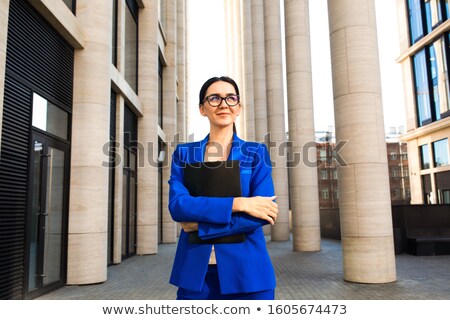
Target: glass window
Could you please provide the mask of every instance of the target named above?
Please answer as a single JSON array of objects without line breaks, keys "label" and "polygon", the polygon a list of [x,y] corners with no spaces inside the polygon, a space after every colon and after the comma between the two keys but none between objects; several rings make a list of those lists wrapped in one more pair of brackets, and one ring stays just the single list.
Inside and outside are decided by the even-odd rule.
[{"label": "glass window", "polygon": [[444,166],[445,165],[449,165],[449,158],[448,139],[443,139],[432,143],[434,144],[433,145],[434,165],[436,167]]},{"label": "glass window", "polygon": [[320,149],[319,152],[319,156],[320,160],[325,160],[326,158],[326,150],[324,149]]},{"label": "glass window", "polygon": [[409,177],[409,170],[406,168],[404,168],[403,171],[403,177]]},{"label": "glass window", "polygon": [[333,169],[332,173],[333,175],[333,179],[338,179],[337,170],[338,169]]},{"label": "glass window", "polygon": [[33,92],[33,102],[32,121],[32,125],[37,128],[59,137],[63,139],[68,140],[68,128],[69,114],[65,111],[59,108],[41,96]]},{"label": "glass window", "polygon": [[332,191],[334,192],[333,193],[334,199],[338,199],[339,198],[338,194],[338,190],[336,189]]},{"label": "glass window", "polygon": [[430,122],[432,118],[431,113],[431,103],[429,94],[428,79],[426,56],[425,50],[422,50],[415,55],[413,59],[414,61],[415,85],[416,89],[416,99],[417,103],[418,115],[419,126],[422,126]]},{"label": "glass window", "polygon": [[393,168],[392,171],[392,177],[396,178],[397,176],[398,178],[398,169],[397,168]]},{"label": "glass window", "polygon": [[429,169],[430,167],[429,148],[428,144],[427,144],[420,146],[421,163],[421,167],[424,171],[424,169]]},{"label": "glass window", "polygon": [[[441,40],[436,41],[433,45],[429,47],[430,59],[429,57],[430,65],[431,77],[431,81],[433,89],[433,99],[435,111],[434,109],[435,114],[433,118],[433,114],[432,116],[433,120],[439,120],[440,118],[440,86],[439,75],[443,73],[438,70],[444,70],[442,63],[443,62],[441,53],[437,57],[435,48],[437,48],[439,54],[442,51],[438,49],[442,47]],[[446,95],[445,90],[444,92],[444,98]],[[438,62],[441,63],[438,68]],[[445,79],[444,84],[445,86]]]},{"label": "glass window", "polygon": [[431,25],[433,28],[440,24],[443,21],[442,0],[430,0],[428,1],[431,12]]},{"label": "glass window", "polygon": [[112,57],[112,62],[114,66],[117,66],[117,0],[113,0],[112,7],[113,12],[112,13],[112,43],[111,47],[112,53],[111,51]]},{"label": "glass window", "polygon": [[124,75],[125,79],[133,90],[137,93],[137,55],[138,33],[137,16],[134,15],[129,5],[129,0],[127,2],[125,17],[125,73]]},{"label": "glass window", "polygon": [[442,190],[442,204],[450,204],[450,190]]},{"label": "glass window", "polygon": [[424,36],[424,31],[422,17],[422,0],[408,0],[409,21],[410,31],[410,36],[411,44],[413,44],[418,40]]},{"label": "glass window", "polygon": [[322,199],[329,199],[329,190],[328,188],[324,188],[323,190],[322,188]]},{"label": "glass window", "polygon": [[320,172],[320,176],[322,180],[324,180],[328,179],[328,173],[326,169],[321,169]]},{"label": "glass window", "polygon": [[426,21],[425,26],[427,33],[430,33],[432,30],[432,17],[431,6],[431,2],[427,0],[425,0],[425,17]]},{"label": "glass window", "polygon": [[161,61],[159,61],[158,68],[158,123],[161,129],[163,128],[163,76],[162,65]]}]

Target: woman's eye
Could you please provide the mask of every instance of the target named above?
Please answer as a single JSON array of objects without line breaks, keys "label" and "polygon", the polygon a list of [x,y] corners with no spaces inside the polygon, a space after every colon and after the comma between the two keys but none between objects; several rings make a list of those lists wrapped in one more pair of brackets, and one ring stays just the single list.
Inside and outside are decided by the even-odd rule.
[{"label": "woman's eye", "polygon": [[226,98],[228,102],[231,102],[236,103],[238,101],[238,97],[236,96],[229,96]]},{"label": "woman's eye", "polygon": [[210,102],[216,102],[221,101],[221,98],[218,96],[210,96],[209,99]]}]

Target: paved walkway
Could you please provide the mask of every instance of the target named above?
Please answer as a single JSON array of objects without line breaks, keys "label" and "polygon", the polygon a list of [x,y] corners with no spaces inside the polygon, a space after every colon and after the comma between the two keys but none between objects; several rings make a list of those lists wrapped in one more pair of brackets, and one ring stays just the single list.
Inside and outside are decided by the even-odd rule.
[{"label": "paved walkway", "polygon": [[[341,241],[322,239],[322,251],[315,253],[300,253],[292,251],[292,242],[268,242],[268,247],[277,275],[276,299],[286,299],[305,300],[316,299],[325,300],[378,299],[399,300],[403,299],[436,300],[444,299],[450,301],[450,255],[442,256],[420,257],[404,254],[396,256],[397,282],[386,284],[359,284],[343,281],[341,249]],[[176,290],[168,281],[175,251],[176,244],[164,244],[159,246],[159,251],[158,255],[140,256],[135,256],[108,268],[108,280],[102,284],[78,286],[67,286],[40,297],[45,300],[59,299],[70,300],[74,299],[93,300],[99,299],[104,300],[175,300]]]}]

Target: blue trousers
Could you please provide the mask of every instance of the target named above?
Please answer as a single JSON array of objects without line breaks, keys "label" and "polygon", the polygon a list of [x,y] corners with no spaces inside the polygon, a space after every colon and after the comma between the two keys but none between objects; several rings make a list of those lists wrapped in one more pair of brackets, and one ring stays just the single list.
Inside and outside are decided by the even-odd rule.
[{"label": "blue trousers", "polygon": [[203,287],[201,292],[197,292],[181,288],[178,289],[177,294],[177,300],[274,300],[274,289],[256,292],[243,293],[229,294],[223,294],[221,293],[217,267],[216,265],[209,265],[206,275]]}]

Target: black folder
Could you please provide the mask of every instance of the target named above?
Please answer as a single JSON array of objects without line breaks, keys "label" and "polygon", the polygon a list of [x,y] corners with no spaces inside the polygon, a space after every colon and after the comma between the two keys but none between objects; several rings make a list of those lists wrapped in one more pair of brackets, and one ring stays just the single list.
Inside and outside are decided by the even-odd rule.
[{"label": "black folder", "polygon": [[[187,163],[184,169],[184,184],[191,196],[224,197],[237,197],[241,196],[240,170],[240,165],[239,160],[228,160],[226,161],[203,162],[191,163]],[[202,240],[198,235],[198,232],[189,232],[189,243],[204,244],[239,243],[245,241],[245,233],[243,233],[206,240]]]}]

